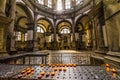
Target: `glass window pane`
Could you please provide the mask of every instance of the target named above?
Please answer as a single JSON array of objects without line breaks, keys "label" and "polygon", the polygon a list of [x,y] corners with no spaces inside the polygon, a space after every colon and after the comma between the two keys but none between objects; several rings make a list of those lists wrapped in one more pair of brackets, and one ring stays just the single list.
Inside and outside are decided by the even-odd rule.
[{"label": "glass window pane", "polygon": [[70,33],[70,30],[66,28],[62,29],[60,33],[62,34],[66,34]]},{"label": "glass window pane", "polygon": [[62,10],[62,0],[57,0],[57,8],[58,12],[60,10]]},{"label": "glass window pane", "polygon": [[37,32],[40,32],[40,27],[37,27]]},{"label": "glass window pane", "polygon": [[66,9],[70,9],[71,7],[71,1],[69,0],[65,0],[65,7]]},{"label": "glass window pane", "polygon": [[41,4],[44,4],[44,0],[39,0],[37,1]]},{"label": "glass window pane", "polygon": [[48,0],[48,7],[52,8],[52,0]]},{"label": "glass window pane", "polygon": [[44,33],[44,31],[42,27],[38,26],[37,28],[37,32]]},{"label": "glass window pane", "polygon": [[27,38],[28,34],[26,32],[25,34],[25,41],[27,41]]},{"label": "glass window pane", "polygon": [[76,5],[81,4],[83,4],[83,0],[76,0]]},{"label": "glass window pane", "polygon": [[21,32],[18,32],[17,39],[19,42],[21,39]]}]

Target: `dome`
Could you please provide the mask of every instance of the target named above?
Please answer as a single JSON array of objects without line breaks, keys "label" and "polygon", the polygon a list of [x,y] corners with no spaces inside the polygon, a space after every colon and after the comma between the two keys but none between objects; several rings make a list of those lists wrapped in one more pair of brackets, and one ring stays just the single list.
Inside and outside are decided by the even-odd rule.
[{"label": "dome", "polygon": [[35,0],[30,0],[30,1],[34,6],[38,8],[39,11],[43,11],[47,12],[51,14],[61,14],[59,15],[64,14],[68,14],[72,13],[76,11],[78,11],[85,7],[87,5],[89,5],[87,4],[93,1],[89,0],[37,0],[33,1]]}]

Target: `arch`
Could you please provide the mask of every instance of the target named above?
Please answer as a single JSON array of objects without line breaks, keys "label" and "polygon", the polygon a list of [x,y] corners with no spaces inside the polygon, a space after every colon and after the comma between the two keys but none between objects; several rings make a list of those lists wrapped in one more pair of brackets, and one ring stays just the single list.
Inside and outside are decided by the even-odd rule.
[{"label": "arch", "polygon": [[16,24],[17,22],[17,25],[21,26],[19,27],[28,28],[24,26],[24,25],[28,24],[24,22],[26,21],[22,21],[22,25],[20,25],[21,23],[20,24],[21,20],[25,20],[26,19],[28,23],[28,18],[26,16],[22,16],[18,18]]},{"label": "arch", "polygon": [[71,32],[70,28],[68,27],[64,27],[60,29],[59,28],[59,32],[60,34],[62,30],[67,29]]},{"label": "arch", "polygon": [[16,2],[16,5],[20,7],[22,9],[23,9],[26,14],[28,19],[30,23],[34,23],[32,22],[34,21],[32,15],[30,11],[26,6],[25,4],[24,6],[24,4],[20,2]]},{"label": "arch", "polygon": [[87,21],[82,19],[86,19],[84,18],[87,17],[89,21],[90,17],[86,14],[83,14],[85,15],[80,16],[77,20],[75,24],[76,26],[75,27],[77,28],[75,28],[77,32],[79,29],[79,25],[81,25],[81,26],[84,31]]},{"label": "arch", "polygon": [[[39,25],[37,26],[37,32],[40,32],[41,31],[41,33],[45,33],[46,32],[45,28],[42,26]],[[40,28],[38,29],[38,28]],[[41,31],[41,30],[43,30]],[[40,30],[40,31],[39,30]],[[43,32],[42,32],[43,31]]]},{"label": "arch", "polygon": [[42,24],[38,24],[37,27],[41,27],[44,31],[44,32],[48,32],[47,31],[45,27],[46,26]]},{"label": "arch", "polygon": [[56,25],[58,26],[56,26],[58,31],[59,31],[66,26],[67,27],[71,30],[72,26],[72,24],[67,20],[62,20]]},{"label": "arch", "polygon": [[[49,19],[45,18],[39,18],[37,21],[37,23],[42,25],[45,26],[46,30],[46,32],[53,32],[52,29],[53,31],[53,26],[51,21]],[[42,23],[42,22],[39,21],[46,21]],[[43,23],[47,22],[47,24],[45,24]]]}]

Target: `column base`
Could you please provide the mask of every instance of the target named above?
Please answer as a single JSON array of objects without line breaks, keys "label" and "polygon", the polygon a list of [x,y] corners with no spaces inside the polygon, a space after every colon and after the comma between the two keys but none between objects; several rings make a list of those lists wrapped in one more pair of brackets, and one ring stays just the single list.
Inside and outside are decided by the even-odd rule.
[{"label": "column base", "polygon": [[76,50],[76,46],[75,42],[72,42],[72,49],[75,50]]}]

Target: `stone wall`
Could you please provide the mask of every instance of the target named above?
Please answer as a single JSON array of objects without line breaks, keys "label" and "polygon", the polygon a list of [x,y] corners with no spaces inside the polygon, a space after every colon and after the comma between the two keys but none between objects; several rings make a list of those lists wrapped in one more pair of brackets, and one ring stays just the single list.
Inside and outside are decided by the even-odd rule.
[{"label": "stone wall", "polygon": [[104,7],[106,23],[105,25],[107,30],[107,36],[108,40],[109,50],[114,51],[120,51],[120,4],[116,2],[115,3],[114,1],[110,3],[110,1],[108,5],[107,3],[109,2],[104,2],[105,7],[104,5]]}]

